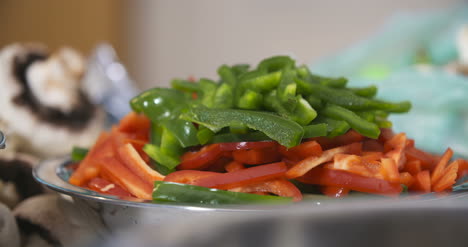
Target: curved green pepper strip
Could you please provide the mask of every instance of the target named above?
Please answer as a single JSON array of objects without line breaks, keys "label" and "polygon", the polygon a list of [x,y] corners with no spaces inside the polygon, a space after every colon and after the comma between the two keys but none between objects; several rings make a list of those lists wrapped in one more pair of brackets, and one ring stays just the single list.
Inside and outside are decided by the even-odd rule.
[{"label": "curved green pepper strip", "polygon": [[327,128],[328,128],[327,124],[323,123],[319,124],[315,124],[304,126],[304,134],[303,138],[310,138],[322,136],[326,136],[327,134]]},{"label": "curved green pepper strip", "polygon": [[342,120],[346,121],[351,127],[359,133],[365,136],[376,139],[380,136],[380,131],[379,127],[375,124],[364,119],[360,117],[354,112],[342,107],[333,104],[329,104],[321,111],[324,115],[335,119]]},{"label": "curved green pepper strip", "polygon": [[237,84],[237,79],[235,74],[232,69],[228,66],[227,65],[223,65],[218,68],[217,72],[220,77],[222,82],[225,83],[229,84],[232,88],[233,87]]},{"label": "curved green pepper strip", "polygon": [[374,85],[372,85],[368,87],[358,88],[350,88],[349,90],[353,92],[355,94],[362,97],[370,98],[374,97],[377,93],[377,87]]},{"label": "curved green pepper strip", "polygon": [[277,88],[277,87],[280,82],[281,76],[282,76],[282,72],[280,71],[262,75],[255,77],[242,81],[240,86],[245,90],[245,89],[249,89],[260,92],[267,92]]},{"label": "curved green pepper strip", "polygon": [[211,143],[215,143],[236,142],[244,142],[248,141],[252,142],[257,141],[264,141],[273,140],[267,136],[263,133],[259,131],[255,131],[249,133],[243,134],[229,133],[219,134],[212,137]]},{"label": "curved green pepper strip", "polygon": [[175,167],[180,163],[180,158],[165,154],[161,149],[161,148],[155,145],[151,144],[147,144],[143,147],[143,151],[153,160],[156,161],[155,169],[159,172],[164,175],[166,175],[174,171],[175,171]]},{"label": "curved green pepper strip", "polygon": [[179,141],[182,147],[194,146],[198,144],[197,135],[197,130],[191,122],[184,121],[179,119],[181,112],[188,107],[189,98],[183,93],[174,89],[156,88],[147,91],[132,99],[130,103],[133,110],[138,113],[144,113],[153,122],[161,124],[168,128]]},{"label": "curved green pepper strip", "polygon": [[198,92],[200,91],[200,87],[198,83],[196,83],[181,79],[173,79],[171,82],[171,86],[175,89],[185,92]]},{"label": "curved green pepper strip", "polygon": [[297,87],[296,83],[294,80],[295,76],[296,78],[296,73],[294,70],[288,69],[284,69],[286,70],[283,70],[280,82],[277,88],[277,96],[285,108],[290,111],[294,110],[297,105],[298,102],[296,96],[296,91]]},{"label": "curved green pepper strip", "polygon": [[331,138],[345,134],[351,127],[346,121],[341,120],[337,120],[326,117],[325,118],[322,114],[312,121],[315,123],[321,123],[326,124],[327,128],[327,132],[326,136],[330,138]]},{"label": "curved green pepper strip", "polygon": [[245,73],[247,73],[250,67],[250,65],[248,64],[236,64],[231,67],[231,69],[232,71],[236,77],[239,77]]},{"label": "curved green pepper strip", "polygon": [[409,101],[405,101],[398,103],[393,103],[382,101],[369,99],[355,95],[354,93],[348,90],[336,89],[330,88],[319,84],[309,83],[310,93],[320,98],[325,101],[347,108],[353,110],[382,110],[397,113],[401,113],[409,111],[411,107],[411,103]]},{"label": "curved green pepper strip", "polygon": [[237,106],[239,108],[249,110],[258,110],[262,108],[263,100],[263,95],[260,93],[247,89],[244,93],[239,99]]},{"label": "curved green pepper strip", "polygon": [[230,84],[226,83],[222,83],[216,90],[214,96],[213,103],[213,107],[216,108],[232,108],[234,103],[234,95],[233,88]]},{"label": "curved green pepper strip", "polygon": [[267,195],[258,195],[254,194],[214,189],[199,186],[184,184],[159,181],[155,181],[153,192],[153,199],[154,203],[161,202],[192,203],[199,204],[217,205],[222,204],[249,204],[258,203],[267,204],[288,203],[292,202],[292,198],[288,197],[284,197]]},{"label": "curved green pepper strip", "polygon": [[280,101],[276,95],[276,91],[273,91],[265,97],[265,107],[267,107],[274,111],[276,111],[279,115],[298,123],[301,125],[306,125],[310,123],[317,115],[316,111],[311,107],[307,101],[303,99],[300,95],[296,96],[297,102],[298,102],[296,107],[293,111],[289,111]]},{"label": "curved green pepper strip", "polygon": [[277,115],[265,112],[230,109],[212,109],[200,106],[194,106],[189,111],[182,114],[181,118],[185,120],[201,124],[215,132],[219,131],[222,127],[228,127],[232,125],[236,125],[243,124],[252,129],[257,130],[262,132],[272,139],[287,147],[292,147],[299,144],[303,135],[303,129],[300,125],[293,121],[288,120]]},{"label": "curved green pepper strip", "polygon": [[77,147],[73,147],[71,154],[71,160],[75,162],[78,162],[83,160],[86,156],[89,151],[89,149]]},{"label": "curved green pepper strip", "polygon": [[295,67],[295,61],[288,56],[272,56],[274,57],[267,58],[263,60],[258,64],[257,69],[259,70],[263,70],[269,72],[273,72],[289,68],[291,69]]}]

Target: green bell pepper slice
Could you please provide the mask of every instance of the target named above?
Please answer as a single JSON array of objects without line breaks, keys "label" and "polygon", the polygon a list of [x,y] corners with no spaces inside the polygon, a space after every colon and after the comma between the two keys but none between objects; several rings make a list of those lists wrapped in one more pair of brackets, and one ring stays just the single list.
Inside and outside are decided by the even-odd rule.
[{"label": "green bell pepper slice", "polygon": [[259,195],[247,193],[235,192],[228,191],[208,188],[199,186],[168,182],[160,181],[155,181],[153,192],[153,202],[174,202],[179,203],[202,204],[210,205],[231,204],[283,204],[292,202],[292,198],[267,195]]},{"label": "green bell pepper slice", "polygon": [[257,111],[253,111],[232,109],[212,109],[201,106],[194,106],[189,111],[182,114],[181,118],[185,120],[197,123],[211,129],[214,133],[225,127],[242,124],[252,129],[257,130],[262,132],[272,139],[287,147],[292,147],[299,144],[303,135],[303,128],[297,123],[271,113]]},{"label": "green bell pepper slice", "polygon": [[322,111],[321,113],[328,117],[336,119],[345,121],[355,130],[359,133],[363,135],[374,139],[378,138],[380,134],[380,130],[377,125],[362,118],[354,112],[342,107],[332,104],[328,104]]},{"label": "green bell pepper slice", "polygon": [[83,160],[86,156],[89,151],[89,149],[77,147],[73,147],[71,154],[71,160],[74,162],[78,162]]}]

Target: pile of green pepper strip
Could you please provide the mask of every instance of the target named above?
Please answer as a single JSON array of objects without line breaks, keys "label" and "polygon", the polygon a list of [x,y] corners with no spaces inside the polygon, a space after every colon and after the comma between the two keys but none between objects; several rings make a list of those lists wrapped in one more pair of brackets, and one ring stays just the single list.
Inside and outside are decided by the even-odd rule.
[{"label": "pile of green pepper strip", "polygon": [[261,61],[256,68],[251,69],[249,65],[239,64],[231,66],[222,65],[217,71],[220,77],[218,81],[203,78],[196,82],[180,79],[176,79],[171,82],[173,88],[155,88],[144,92],[131,100],[130,105],[135,112],[144,114],[151,119],[152,125],[150,143],[144,147],[144,151],[153,159],[156,169],[163,174],[171,173],[179,163],[181,155],[190,147],[214,143],[248,141],[273,140],[289,148],[298,145],[302,139],[320,136],[336,137],[352,129],[369,138],[377,138],[380,134],[380,128],[390,128],[392,123],[387,120],[389,113],[403,113],[409,111],[411,107],[410,102],[393,103],[374,99],[378,89],[374,86],[363,88],[346,88],[346,78],[331,78],[312,74],[306,66],[296,66],[295,61],[287,56],[275,56]]}]

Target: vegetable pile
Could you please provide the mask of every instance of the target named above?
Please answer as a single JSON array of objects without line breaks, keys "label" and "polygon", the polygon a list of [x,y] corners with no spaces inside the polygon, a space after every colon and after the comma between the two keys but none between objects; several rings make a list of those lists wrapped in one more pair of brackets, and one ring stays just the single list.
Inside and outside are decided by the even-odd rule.
[{"label": "vegetable pile", "polygon": [[461,159],[450,162],[453,152],[449,148],[441,157],[416,149],[414,142],[403,133],[395,134],[391,131],[391,122],[386,119],[390,113],[405,113],[412,107],[409,102],[392,103],[374,99],[378,89],[374,86],[363,88],[348,88],[346,78],[329,78],[312,74],[306,66],[296,66],[295,61],[286,56],[275,56],[261,61],[256,68],[251,69],[247,64],[218,67],[219,81],[202,78],[198,81],[176,79],[172,81],[172,88],[155,88],[144,92],[130,101],[133,111],[109,131],[101,134],[96,143],[90,150],[75,149],[71,157],[80,164],[69,179],[70,183],[104,193],[125,197],[134,197],[162,202],[198,203],[209,204],[277,203],[302,200],[304,193],[321,193],[334,197],[344,196],[353,191],[390,196],[395,196],[407,191],[422,193],[450,191],[458,178],[468,173],[468,162]]}]

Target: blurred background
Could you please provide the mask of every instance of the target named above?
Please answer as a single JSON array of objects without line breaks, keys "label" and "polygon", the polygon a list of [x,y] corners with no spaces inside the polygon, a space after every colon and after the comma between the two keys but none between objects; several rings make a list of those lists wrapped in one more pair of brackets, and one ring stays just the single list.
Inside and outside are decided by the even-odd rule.
[{"label": "blurred background", "polygon": [[392,16],[401,11],[412,11],[435,10],[449,7],[461,2],[456,0],[400,0],[388,1],[382,0],[320,1],[297,0],[293,1],[263,0],[252,1],[248,0],[230,1],[201,0],[197,1],[145,0],[125,1],[103,0],[99,1],[23,0],[0,0],[0,47],[13,42],[41,41],[53,49],[66,45],[71,46],[88,55],[95,45],[103,41],[111,43],[141,89],[145,89],[157,85],[167,85],[172,77],[201,76],[214,76],[218,64],[243,62],[254,63],[265,57],[279,53],[292,55],[302,63],[311,63],[339,50],[344,49],[376,32]]}]

